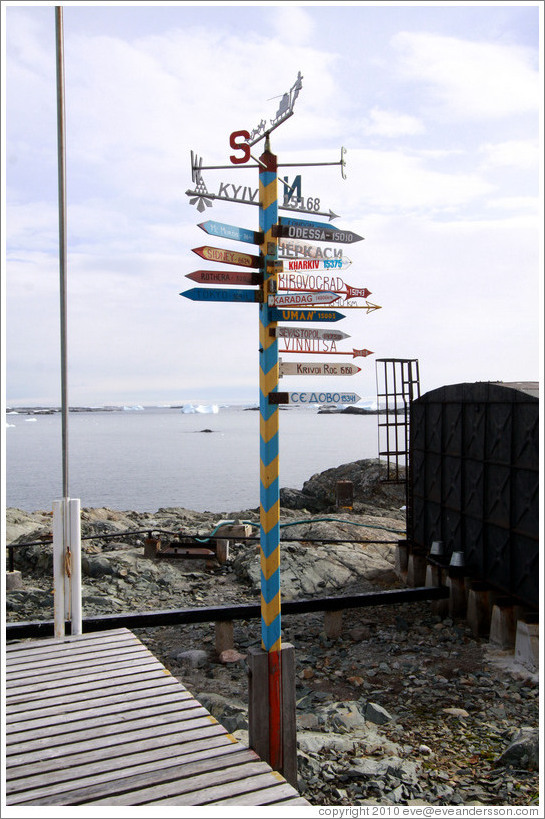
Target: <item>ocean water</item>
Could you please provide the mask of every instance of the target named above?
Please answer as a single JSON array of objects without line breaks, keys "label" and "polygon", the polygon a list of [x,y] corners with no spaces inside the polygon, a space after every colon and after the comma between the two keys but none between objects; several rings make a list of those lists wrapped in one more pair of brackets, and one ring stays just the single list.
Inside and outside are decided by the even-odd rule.
[{"label": "ocean water", "polygon": [[[113,509],[156,512],[161,507],[179,506],[197,511],[232,512],[259,507],[259,411],[235,407],[217,407],[217,412],[184,412],[179,408],[151,408],[115,411],[70,412],[68,426],[69,496],[81,499],[82,507],[108,507]],[[378,419],[377,415],[321,414],[312,408],[288,408],[279,412],[280,448],[280,486],[301,489],[304,481],[317,472],[356,460],[378,457]],[[30,511],[50,510],[54,499],[62,498],[62,422],[60,413],[50,415],[6,414],[6,506]]]}]

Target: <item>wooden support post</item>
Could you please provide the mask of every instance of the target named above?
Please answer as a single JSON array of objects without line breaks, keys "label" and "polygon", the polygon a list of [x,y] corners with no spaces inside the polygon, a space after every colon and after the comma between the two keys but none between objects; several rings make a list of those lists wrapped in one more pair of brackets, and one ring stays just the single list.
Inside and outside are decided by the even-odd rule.
[{"label": "wooden support post", "polygon": [[516,641],[516,632],[517,622],[513,600],[507,597],[501,597],[496,599],[492,609],[489,640],[494,645],[502,649],[514,649]]},{"label": "wooden support post", "polygon": [[[250,647],[248,651],[249,677],[249,745],[262,759],[270,764],[269,712],[270,708],[269,693],[269,653],[256,647]],[[297,787],[296,703],[295,690],[295,653],[293,645],[285,642],[280,649],[282,670],[281,699],[282,735],[282,764],[278,770],[292,786]]]},{"label": "wooden support post", "polygon": [[224,651],[230,649],[234,649],[234,636],[233,621],[215,621],[215,648],[218,655],[219,655]]},{"label": "wooden support post", "polygon": [[342,633],[343,610],[335,610],[333,611],[324,611],[324,629],[327,639],[336,639],[340,637]]},{"label": "wooden support post", "polygon": [[[426,571],[426,579],[425,584],[426,586],[435,587],[445,585],[445,570],[439,565],[432,563],[428,563]],[[449,601],[447,597],[442,599],[431,601],[431,611],[442,618],[446,617],[448,615],[449,607]]]},{"label": "wooden support post", "polygon": [[161,542],[159,539],[150,537],[145,539],[144,544],[144,557],[147,559],[155,559],[159,550],[160,550]]},{"label": "wooden support post", "polygon": [[216,542],[216,557],[219,564],[225,564],[229,559],[229,543],[230,543],[228,539],[217,539]]},{"label": "wooden support post", "polygon": [[449,574],[448,584],[450,588],[449,605],[449,616],[452,618],[458,618],[465,619],[467,615],[467,600],[464,576],[456,571],[450,571]]}]

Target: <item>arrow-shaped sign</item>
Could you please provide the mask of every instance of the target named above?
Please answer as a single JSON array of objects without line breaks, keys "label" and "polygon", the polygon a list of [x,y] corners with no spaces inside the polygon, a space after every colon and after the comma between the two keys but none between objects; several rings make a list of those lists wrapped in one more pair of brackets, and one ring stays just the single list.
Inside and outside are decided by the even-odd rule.
[{"label": "arrow-shaped sign", "polygon": [[[352,263],[349,258],[344,256],[337,258],[293,258],[289,259],[285,258],[281,260],[282,267],[278,270],[284,273],[315,271],[315,272],[342,270],[348,268]],[[331,250],[327,247],[326,250]]]},{"label": "arrow-shaped sign", "polygon": [[261,290],[230,290],[210,288],[192,288],[179,294],[194,301],[236,302],[262,302],[263,298]]},{"label": "arrow-shaped sign", "polygon": [[352,358],[359,357],[366,357],[374,353],[366,349],[348,351],[326,350],[304,350],[296,349],[298,350],[280,349],[278,353],[297,353],[304,352],[305,354],[336,355],[348,355],[352,354]]},{"label": "arrow-shaped sign", "polygon": [[343,248],[327,246],[325,248],[299,240],[283,239],[281,238],[278,243],[278,252],[284,255],[280,255],[280,260],[286,259],[303,260],[321,260],[336,261],[343,258]]},{"label": "arrow-shaped sign", "polygon": [[320,227],[306,227],[299,225],[284,225],[280,224],[272,227],[272,235],[277,237],[302,240],[321,241],[343,243],[352,243],[360,241],[364,238],[355,233],[337,228],[328,226]]},{"label": "arrow-shaped sign", "polygon": [[357,374],[362,369],[353,364],[334,363],[324,362],[313,363],[303,362],[296,362],[286,363],[279,360],[279,377],[295,375],[322,376],[351,376]]},{"label": "arrow-shaped sign", "polygon": [[325,309],[311,310],[306,310],[286,308],[285,309],[273,307],[269,309],[269,318],[271,322],[286,321],[330,322],[335,322],[344,318],[344,315],[335,311]]},{"label": "arrow-shaped sign", "polygon": [[269,405],[286,404],[301,405],[306,406],[314,404],[323,405],[351,405],[356,404],[361,400],[360,396],[354,393],[338,392],[333,393],[319,392],[273,392],[268,394],[268,401]]},{"label": "arrow-shaped sign", "polygon": [[320,304],[329,304],[341,298],[338,294],[332,291],[322,291],[306,292],[302,291],[297,293],[288,293],[280,295],[272,295],[268,297],[268,305],[280,307],[283,306],[294,306],[296,307]]},{"label": "arrow-shaped sign", "polygon": [[[232,197],[195,190],[186,190],[186,196],[195,198],[189,203],[193,204],[198,201],[203,200],[217,200],[250,205],[259,206],[259,202],[248,199]],[[330,210],[327,212],[316,211],[297,206],[291,207],[284,205],[278,205],[278,210],[296,211],[300,213],[307,213],[313,215],[328,217],[331,220],[339,216]],[[210,202],[205,202],[209,207],[212,206]],[[202,212],[204,207],[198,209]]]},{"label": "arrow-shaped sign", "polygon": [[343,309],[365,309],[367,313],[371,312],[375,310],[382,309],[382,307],[371,303],[366,301],[366,303],[362,305],[351,305],[345,304],[341,302],[338,306]]},{"label": "arrow-shaped sign", "polygon": [[217,222],[212,220],[209,220],[197,225],[208,234],[220,237],[257,245],[262,244],[264,240],[262,232],[256,232],[252,230]]},{"label": "arrow-shaped sign", "polygon": [[208,270],[198,270],[191,273],[186,274],[186,278],[201,284],[216,284],[239,285],[258,285],[262,284],[263,278],[262,273],[243,270],[222,271]]},{"label": "arrow-shaped sign", "polygon": [[271,336],[278,338],[291,338],[315,341],[313,340],[336,341],[351,337],[350,335],[339,330],[335,329],[318,328],[296,327],[277,327],[270,329]]},{"label": "arrow-shaped sign", "polygon": [[283,291],[304,292],[313,293],[322,291],[323,287],[329,286],[330,288],[334,288],[338,298],[345,295],[347,299],[359,297],[367,298],[372,292],[366,288],[355,288],[345,283],[340,277],[316,275],[303,273],[299,274],[288,274],[280,273],[278,279],[278,290]]},{"label": "arrow-shaped sign", "polygon": [[298,219],[294,217],[279,217],[278,222],[281,227],[290,226],[306,227],[319,228],[325,228],[333,230],[337,230],[336,227],[326,223],[309,220]]},{"label": "arrow-shaped sign", "polygon": [[204,246],[192,249],[195,253],[208,261],[211,261],[236,265],[253,268],[260,268],[262,263],[259,256],[252,255],[215,247]]}]

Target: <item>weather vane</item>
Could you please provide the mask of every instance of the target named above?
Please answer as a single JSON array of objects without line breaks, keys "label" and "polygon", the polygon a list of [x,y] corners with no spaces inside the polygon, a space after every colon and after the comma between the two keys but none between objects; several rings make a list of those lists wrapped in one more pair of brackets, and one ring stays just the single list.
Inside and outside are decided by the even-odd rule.
[{"label": "weather vane", "polygon": [[299,70],[297,78],[290,90],[282,95],[279,107],[274,118],[270,120],[270,125],[268,128],[266,120],[262,119],[258,126],[251,131],[249,140],[247,140],[248,145],[252,146],[263,138],[269,133],[280,125],[293,114],[293,108],[298,95],[302,87],[302,75]]}]

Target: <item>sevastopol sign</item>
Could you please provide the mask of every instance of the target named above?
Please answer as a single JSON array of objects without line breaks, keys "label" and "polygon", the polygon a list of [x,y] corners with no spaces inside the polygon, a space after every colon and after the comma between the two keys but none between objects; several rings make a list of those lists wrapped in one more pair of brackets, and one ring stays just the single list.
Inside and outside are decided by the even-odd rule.
[{"label": "sevastopol sign", "polygon": [[306,406],[315,404],[320,405],[351,405],[356,404],[361,400],[360,396],[354,393],[344,392],[273,392],[268,394],[268,401],[270,405],[285,404],[289,404]]},{"label": "sevastopol sign", "polygon": [[321,340],[329,342],[336,342],[350,337],[350,335],[341,331],[336,329],[332,329],[308,327],[277,327],[271,329],[271,336],[278,338],[282,338],[306,340],[310,341]]}]

